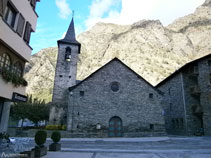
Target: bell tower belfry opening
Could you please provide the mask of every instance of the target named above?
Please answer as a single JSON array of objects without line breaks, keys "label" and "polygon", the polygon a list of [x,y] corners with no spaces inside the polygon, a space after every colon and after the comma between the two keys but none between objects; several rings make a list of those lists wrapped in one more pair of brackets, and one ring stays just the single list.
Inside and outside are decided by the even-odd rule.
[{"label": "bell tower belfry opening", "polygon": [[66,122],[66,118],[67,114],[66,114],[68,102],[68,87],[72,87],[76,84],[77,64],[78,60],[78,56],[80,52],[81,44],[77,41],[75,35],[74,20],[72,17],[72,19],[64,39],[59,40],[57,41],[58,45],[58,53],[56,67],[55,73],[55,77],[53,91],[53,96],[52,101],[56,106],[52,107],[50,112],[50,116],[49,120],[51,124],[65,124]]}]

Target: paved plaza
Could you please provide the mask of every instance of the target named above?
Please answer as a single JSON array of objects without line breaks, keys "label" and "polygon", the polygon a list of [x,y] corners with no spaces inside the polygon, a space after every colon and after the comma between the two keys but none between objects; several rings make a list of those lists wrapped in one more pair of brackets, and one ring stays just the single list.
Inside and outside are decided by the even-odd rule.
[{"label": "paved plaza", "polygon": [[45,158],[211,158],[211,137],[150,137],[146,138],[123,138],[91,139],[62,139],[62,152],[49,152]]},{"label": "paved plaza", "polygon": [[[50,152],[42,158],[211,158],[211,137],[185,137],[171,136],[169,137],[154,137],[132,138],[63,138],[61,141],[62,147],[62,151],[58,152]],[[35,146],[34,139],[30,138],[29,144],[26,146],[32,148]],[[52,141],[48,137],[46,144],[47,147]],[[15,138],[18,139],[24,139],[22,138]]]}]

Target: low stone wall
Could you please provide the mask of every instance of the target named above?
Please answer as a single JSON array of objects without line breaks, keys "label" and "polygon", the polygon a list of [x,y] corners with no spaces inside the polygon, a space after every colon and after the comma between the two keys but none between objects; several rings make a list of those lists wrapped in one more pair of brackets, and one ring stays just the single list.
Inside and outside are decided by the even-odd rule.
[{"label": "low stone wall", "polygon": [[[34,137],[36,132],[39,130],[43,130],[41,129],[32,129],[24,130],[20,128],[8,128],[8,129],[7,131],[11,138],[12,137]],[[51,137],[52,132],[57,130],[48,130],[42,129],[45,130],[47,133],[47,137]],[[60,131],[62,137],[66,137],[67,134],[65,134],[69,132],[65,131],[59,130],[59,133]]]},{"label": "low stone wall", "polygon": [[[92,132],[86,133],[76,133],[68,131],[61,131],[60,129],[61,137],[64,138],[106,138],[108,137],[108,133],[106,132],[100,132],[96,133]],[[8,132],[11,138],[12,137],[34,137],[36,132],[40,129],[33,129],[23,130],[19,128],[8,128]],[[132,132],[130,133],[125,133],[124,132],[123,137],[142,137],[159,136],[166,136],[166,133],[164,132]],[[47,133],[47,137],[49,137],[50,138],[53,131],[56,131],[54,130],[45,130]]]}]

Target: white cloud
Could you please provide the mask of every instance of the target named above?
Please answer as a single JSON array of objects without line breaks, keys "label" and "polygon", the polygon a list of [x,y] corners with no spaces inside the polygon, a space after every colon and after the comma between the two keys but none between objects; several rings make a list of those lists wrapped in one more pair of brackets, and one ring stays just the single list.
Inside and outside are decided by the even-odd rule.
[{"label": "white cloud", "polygon": [[119,4],[120,0],[93,0],[92,4],[89,9],[90,9],[90,13],[88,18],[85,23],[87,27],[91,27],[93,25],[97,22],[100,21],[105,14],[111,11],[112,6],[114,6],[118,4]]},{"label": "white cloud", "polygon": [[[116,2],[118,1],[116,0],[93,0],[93,2],[90,8],[90,13],[89,17],[86,22],[86,26],[89,27],[93,26],[96,22],[110,22],[120,24],[131,24],[137,21],[144,19],[158,19],[165,25],[167,25],[174,21],[176,18],[184,16],[193,12],[196,8],[197,7],[202,4],[205,0],[121,0],[122,7],[120,12],[117,11],[112,9],[112,6],[121,4]],[[107,16],[105,17],[102,16],[106,14]]]},{"label": "white cloud", "polygon": [[122,0],[122,8],[119,19],[119,22],[124,24],[132,23],[139,20],[144,19],[158,19],[165,25],[169,24],[170,23],[177,18],[180,17],[184,16],[191,13],[195,10],[197,6],[201,5],[204,1],[205,0],[146,0],[148,1],[140,0]]},{"label": "white cloud", "polygon": [[66,0],[56,0],[56,5],[59,9],[59,16],[64,19],[68,19],[67,18],[71,13],[71,9],[70,9],[68,4]]}]

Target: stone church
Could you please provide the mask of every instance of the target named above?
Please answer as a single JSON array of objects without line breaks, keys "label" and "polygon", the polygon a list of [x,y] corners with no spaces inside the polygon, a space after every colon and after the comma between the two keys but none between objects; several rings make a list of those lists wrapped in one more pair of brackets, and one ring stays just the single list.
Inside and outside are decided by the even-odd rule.
[{"label": "stone church", "polygon": [[[211,101],[205,96],[210,96],[211,91],[209,87],[202,96],[202,100],[193,98],[191,102],[185,104],[190,98],[187,94],[193,95],[189,88],[185,89],[185,83],[186,79],[185,75],[188,64],[176,73],[162,82],[156,88],[152,85],[117,58],[115,58],[90,75],[82,81],[77,82],[76,78],[78,57],[80,53],[81,44],[75,39],[74,20],[72,19],[65,37],[58,41],[58,54],[53,93],[53,101],[54,105],[51,109],[49,121],[50,124],[60,124],[67,125],[67,130],[71,133],[79,137],[131,137],[165,135],[166,131],[170,134],[186,134],[191,135],[202,127],[206,135],[211,135],[211,113],[202,111],[206,109],[210,111]],[[193,113],[193,106],[198,106],[194,109],[201,107],[200,114]],[[203,108],[200,101],[204,101]],[[198,104],[194,104],[196,100]],[[209,66],[205,74],[207,73]]]}]

